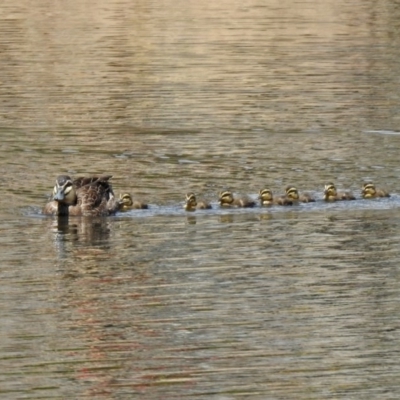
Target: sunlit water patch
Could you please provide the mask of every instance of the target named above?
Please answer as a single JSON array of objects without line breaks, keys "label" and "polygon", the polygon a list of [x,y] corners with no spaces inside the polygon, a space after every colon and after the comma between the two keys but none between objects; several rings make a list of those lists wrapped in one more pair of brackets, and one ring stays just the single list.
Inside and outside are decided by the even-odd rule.
[{"label": "sunlit water patch", "polygon": [[368,130],[364,132],[367,133],[379,134],[386,135],[400,135],[400,133],[399,131],[383,130]]}]

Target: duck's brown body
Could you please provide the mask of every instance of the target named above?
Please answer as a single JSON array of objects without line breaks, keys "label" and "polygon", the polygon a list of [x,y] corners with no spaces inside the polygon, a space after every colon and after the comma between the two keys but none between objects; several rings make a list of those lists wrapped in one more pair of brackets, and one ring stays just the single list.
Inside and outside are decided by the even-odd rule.
[{"label": "duck's brown body", "polygon": [[377,189],[373,183],[372,182],[368,182],[368,183],[363,184],[362,191],[362,197],[366,199],[373,198],[391,197],[390,196],[390,194],[386,191],[382,189]]},{"label": "duck's brown body", "polygon": [[230,208],[247,208],[254,207],[257,203],[251,199],[247,198],[234,198],[233,194],[229,191],[224,191],[219,193],[219,203],[221,207]]},{"label": "duck's brown body", "polygon": [[48,215],[67,216],[103,216],[113,214],[120,210],[121,204],[115,197],[109,180],[112,176],[87,177],[83,177],[72,180],[68,175],[62,175],[57,178],[53,193],[53,199],[43,208],[43,213]]},{"label": "duck's brown body", "polygon": [[311,195],[307,193],[301,193],[300,196],[299,201],[303,203],[307,203],[314,202],[316,201],[314,197]]},{"label": "duck's brown body", "polygon": [[355,196],[352,193],[348,192],[338,192],[334,184],[330,183],[325,185],[324,196],[324,200],[328,202],[340,201],[347,200],[355,200]]},{"label": "duck's brown body", "polygon": [[196,195],[193,193],[187,193],[186,196],[184,208],[187,211],[194,211],[197,209],[210,209],[213,207],[209,203],[203,200],[201,201],[197,201]]}]

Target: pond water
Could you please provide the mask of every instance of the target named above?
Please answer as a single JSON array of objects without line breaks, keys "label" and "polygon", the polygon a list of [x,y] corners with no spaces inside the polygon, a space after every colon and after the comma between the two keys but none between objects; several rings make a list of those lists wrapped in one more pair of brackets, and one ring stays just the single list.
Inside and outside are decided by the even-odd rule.
[{"label": "pond water", "polygon": [[[3,1],[0,5],[0,95],[0,151],[2,200],[0,204],[1,287],[0,304],[0,395],[6,399],[125,398],[172,399],[397,399],[400,395],[400,328],[397,320],[400,309],[400,189],[398,185],[400,141],[399,42],[400,7],[391,1],[221,1],[215,2],[171,1],[49,1]],[[149,210],[135,210],[107,218],[72,218],[64,222],[40,213],[50,195],[57,174],[73,175],[111,174],[115,193],[126,191],[150,204]],[[289,183],[316,196],[317,202],[291,207],[220,210],[217,205],[217,193],[225,188],[254,198],[265,185],[281,194]],[[323,188],[328,181],[355,194],[357,201],[327,204],[322,201]],[[191,190],[212,202],[214,209],[187,213],[182,208],[185,194]],[[364,181],[373,181],[393,194],[389,199],[360,200],[360,188]]]}]

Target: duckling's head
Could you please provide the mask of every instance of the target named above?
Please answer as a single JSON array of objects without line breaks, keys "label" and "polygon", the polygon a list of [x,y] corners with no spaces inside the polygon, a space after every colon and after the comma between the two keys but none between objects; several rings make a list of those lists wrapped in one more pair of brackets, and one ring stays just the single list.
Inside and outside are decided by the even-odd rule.
[{"label": "duckling's head", "polygon": [[121,211],[127,210],[132,207],[133,203],[133,201],[131,195],[128,193],[121,193],[120,196]]},{"label": "duckling's head", "polygon": [[373,197],[376,195],[377,191],[374,184],[371,182],[366,182],[368,183],[364,183],[362,189],[362,196],[365,198]]},{"label": "duckling's head", "polygon": [[273,194],[271,190],[267,188],[266,188],[259,191],[259,199],[260,199],[262,203],[272,202],[273,200]]},{"label": "duckling's head", "polygon": [[325,196],[333,197],[337,195],[337,190],[334,184],[333,183],[329,183],[325,185],[325,187],[324,192]]},{"label": "duckling's head", "polygon": [[223,191],[219,193],[219,203],[221,206],[226,205],[230,205],[234,202],[234,198],[231,192],[229,191]]},{"label": "duckling's head", "polygon": [[188,211],[192,211],[196,209],[197,204],[197,200],[195,194],[191,192],[192,193],[187,193],[186,196],[185,202],[184,209]]},{"label": "duckling's head", "polygon": [[63,203],[67,205],[74,205],[76,202],[76,193],[73,184],[72,180],[69,176],[65,175],[61,175],[56,178],[56,183],[53,190],[53,199],[59,203]]},{"label": "duckling's head", "polygon": [[299,194],[297,188],[292,186],[288,186],[285,190],[286,196],[288,198],[291,200],[298,201],[299,199]]}]

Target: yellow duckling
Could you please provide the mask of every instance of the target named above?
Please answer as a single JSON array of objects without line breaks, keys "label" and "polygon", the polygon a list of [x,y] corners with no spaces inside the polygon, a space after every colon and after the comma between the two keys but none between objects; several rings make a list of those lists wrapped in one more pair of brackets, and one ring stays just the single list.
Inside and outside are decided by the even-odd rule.
[{"label": "yellow duckling", "polygon": [[390,194],[386,191],[382,189],[377,189],[373,183],[371,182],[367,182],[369,183],[364,183],[362,189],[362,197],[366,199],[373,198],[386,197],[390,197]]},{"label": "yellow duckling", "polygon": [[337,192],[337,190],[334,184],[333,183],[329,183],[325,185],[324,194],[324,200],[328,202],[338,201],[347,200],[355,200],[355,198],[353,194],[349,192]]},{"label": "yellow duckling", "polygon": [[209,203],[203,200],[204,201],[197,201],[196,196],[195,194],[191,192],[186,194],[186,198],[184,208],[187,211],[194,211],[197,209],[210,209],[213,207]]},{"label": "yellow duckling", "polygon": [[306,193],[299,194],[297,188],[292,186],[288,186],[285,191],[286,195],[286,197],[296,203],[297,202],[307,203],[311,202],[315,202],[315,200],[310,194]]},{"label": "yellow duckling", "polygon": [[275,205],[290,206],[294,204],[293,200],[285,196],[281,196],[276,198],[273,197],[273,194],[271,190],[267,188],[260,190],[259,195],[260,202],[261,206],[270,206]]},{"label": "yellow duckling", "polygon": [[247,208],[253,207],[257,204],[252,200],[248,198],[234,198],[233,194],[229,191],[223,191],[219,193],[219,200],[218,200],[221,207],[225,207],[240,208],[238,207]]},{"label": "yellow duckling", "polygon": [[121,211],[127,211],[131,209],[148,209],[148,205],[137,200],[133,201],[131,195],[128,193],[122,193],[119,200],[121,204],[120,212]]}]

